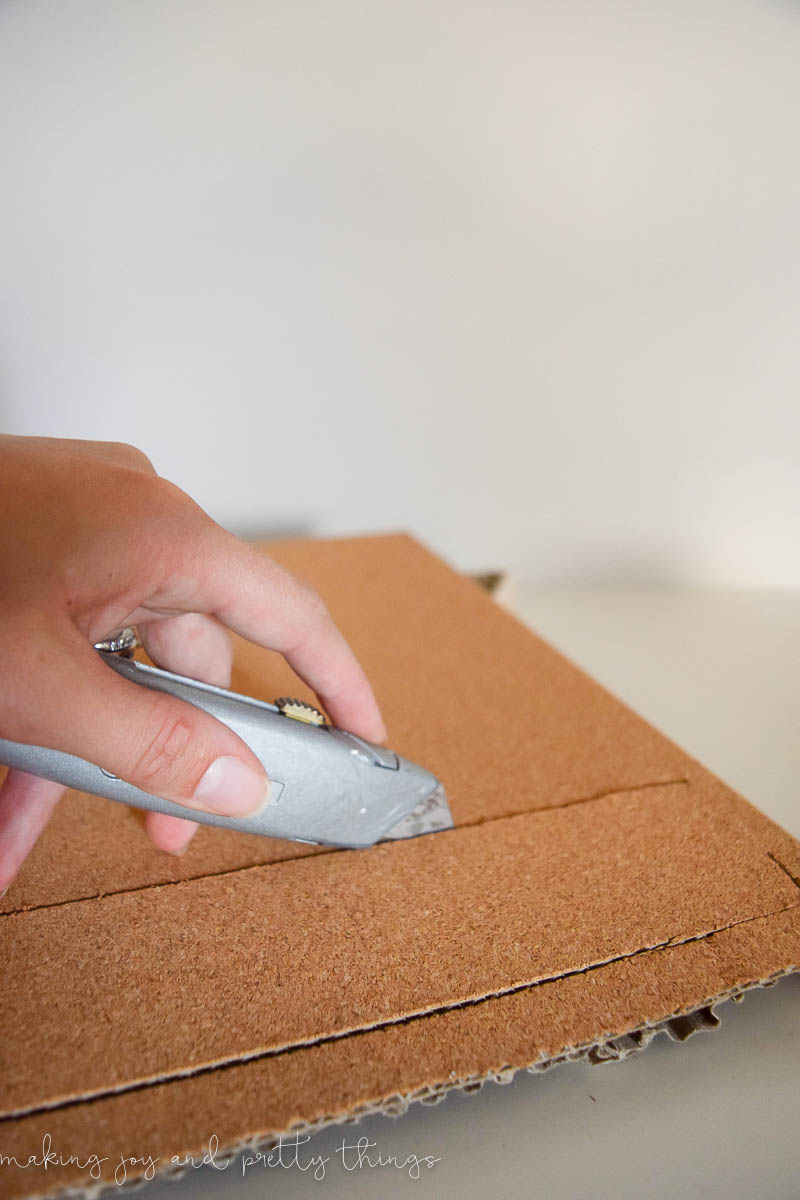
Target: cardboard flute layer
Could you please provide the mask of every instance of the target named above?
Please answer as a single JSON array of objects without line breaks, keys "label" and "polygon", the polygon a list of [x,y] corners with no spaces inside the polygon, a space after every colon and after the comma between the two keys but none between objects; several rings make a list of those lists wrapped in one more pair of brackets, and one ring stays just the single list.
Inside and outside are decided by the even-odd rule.
[{"label": "cardboard flute layer", "polygon": [[[149,848],[137,813],[97,798],[69,795],[5,899],[0,917],[0,1155],[34,1155],[48,1132],[66,1154],[147,1157],[201,1152],[213,1134],[227,1147],[419,1098],[571,1054],[603,1059],[640,1046],[664,1021],[708,1009],[717,1001],[800,965],[800,845],[414,541],[399,537],[270,545],[269,552],[316,584],[374,681],[396,749],[432,769],[444,781],[457,827],[453,831],[356,852],[323,850],[203,828],[185,859],[170,860]],[[239,642],[234,687],[251,695],[308,694],[278,657]],[[15,1195],[92,1184],[76,1167],[18,1170],[0,1160],[0,1193]],[[705,1024],[701,1016],[670,1026],[674,1033]]]}]

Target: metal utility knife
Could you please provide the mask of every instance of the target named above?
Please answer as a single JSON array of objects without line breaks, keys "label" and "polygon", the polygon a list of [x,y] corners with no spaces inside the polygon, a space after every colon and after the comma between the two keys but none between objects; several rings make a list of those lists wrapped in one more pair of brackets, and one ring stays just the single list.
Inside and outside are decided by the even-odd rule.
[{"label": "metal utility knife", "polygon": [[261,761],[271,780],[268,801],[258,812],[244,819],[197,811],[148,794],[93,764],[62,752],[0,739],[0,763],[97,795],[138,807],[240,831],[290,840],[354,848],[369,846],[380,840],[400,839],[451,828],[453,824],[443,787],[431,773],[391,751],[326,723],[322,713],[300,701],[282,700],[270,704],[140,663],[126,656],[135,644],[135,633],[128,630],[96,646],[110,667],[136,684],[171,694],[211,714],[238,734]]}]

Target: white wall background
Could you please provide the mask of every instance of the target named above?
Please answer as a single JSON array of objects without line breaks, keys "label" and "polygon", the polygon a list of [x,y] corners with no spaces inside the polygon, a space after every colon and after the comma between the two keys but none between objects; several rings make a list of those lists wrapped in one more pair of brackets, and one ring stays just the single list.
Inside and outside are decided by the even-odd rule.
[{"label": "white wall background", "polygon": [[409,527],[461,568],[504,564],[537,579],[670,580],[779,586],[799,585],[800,421],[800,5],[774,0],[330,0],[5,0],[0,12],[0,423],[6,431],[132,440],[218,519],[241,533],[305,530],[318,534]]}]

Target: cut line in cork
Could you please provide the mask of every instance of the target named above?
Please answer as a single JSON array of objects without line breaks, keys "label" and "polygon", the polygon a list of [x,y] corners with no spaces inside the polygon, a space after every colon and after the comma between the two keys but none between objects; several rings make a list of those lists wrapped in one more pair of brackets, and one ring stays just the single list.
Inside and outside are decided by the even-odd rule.
[{"label": "cut line in cork", "polygon": [[[187,1079],[261,1060],[280,1056],[396,1026],[424,1020],[437,1015],[483,1004],[502,997],[516,994],[572,977],[582,975],[647,954],[708,940],[715,935],[740,926],[779,915],[800,907],[800,902],[763,913],[758,913],[694,935],[675,937],[586,965],[492,991],[475,997],[469,997],[388,1019],[246,1054],[227,1057],[181,1070],[155,1075],[111,1088],[101,1089],[40,1104],[0,1113],[0,1123],[66,1108],[183,1079]],[[800,968],[799,963],[784,974]]]},{"label": "cut line in cork", "polygon": [[[353,850],[318,845],[309,850],[278,860],[257,861],[215,872],[206,872],[174,880],[162,880],[125,888],[111,889],[41,904],[36,904],[0,911],[0,920],[105,898],[173,887],[210,879],[230,877],[255,869],[279,867],[289,862],[298,862],[308,858],[353,853]],[[635,792],[689,785],[689,779],[682,777],[610,789],[589,795],[566,800],[555,804],[515,810],[455,823],[452,829],[468,829],[518,817],[555,812],[565,808],[587,804]],[[404,840],[398,839],[398,845]]]}]

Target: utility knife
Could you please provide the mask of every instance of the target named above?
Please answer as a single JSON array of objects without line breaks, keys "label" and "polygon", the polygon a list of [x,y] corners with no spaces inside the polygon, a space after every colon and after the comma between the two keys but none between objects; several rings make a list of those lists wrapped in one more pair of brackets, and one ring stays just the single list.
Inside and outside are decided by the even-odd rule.
[{"label": "utility knife", "polygon": [[0,739],[0,762],[79,790],[137,807],[238,831],[301,842],[347,848],[363,848],[384,840],[402,839],[452,828],[453,822],[444,790],[433,774],[392,751],[329,724],[321,712],[303,702],[284,697],[271,704],[138,662],[129,656],[137,642],[134,630],[126,630],[95,646],[111,669],[137,685],[170,694],[199,708],[224,723],[246,743],[265,768],[270,780],[269,796],[261,809],[247,817],[229,817],[191,809],[146,793],[96,765],[60,751]]}]

